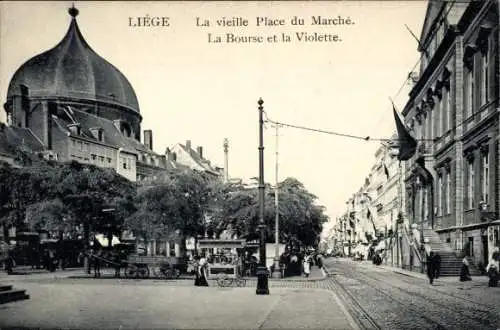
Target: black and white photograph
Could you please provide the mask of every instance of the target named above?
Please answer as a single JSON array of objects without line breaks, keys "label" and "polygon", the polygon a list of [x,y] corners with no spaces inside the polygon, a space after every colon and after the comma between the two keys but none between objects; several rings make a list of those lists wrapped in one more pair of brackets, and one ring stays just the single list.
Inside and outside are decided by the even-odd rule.
[{"label": "black and white photograph", "polygon": [[363,329],[500,330],[500,0],[199,1],[0,1],[0,329]]}]

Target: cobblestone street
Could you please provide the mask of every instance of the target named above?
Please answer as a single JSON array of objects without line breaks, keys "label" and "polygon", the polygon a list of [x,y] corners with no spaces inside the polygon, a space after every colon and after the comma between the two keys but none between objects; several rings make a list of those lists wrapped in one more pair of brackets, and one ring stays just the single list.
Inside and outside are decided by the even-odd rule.
[{"label": "cobblestone street", "polygon": [[345,295],[355,301],[352,307],[358,316],[370,319],[372,328],[391,329],[496,329],[500,328],[500,288],[488,288],[485,279],[478,278],[470,282],[459,282],[456,277],[439,278],[432,286],[421,276],[408,276],[396,273],[384,267],[378,267],[367,262],[356,262],[345,259],[327,259],[326,264],[331,280],[325,281],[325,285],[333,285],[335,290],[339,290],[339,285],[345,289]]},{"label": "cobblestone street", "polygon": [[[194,287],[192,279],[164,280],[145,279],[83,278],[80,271],[80,276],[75,276],[78,271],[37,274],[30,276],[20,276],[4,277],[1,282],[12,284],[16,287],[26,289],[31,299],[0,305],[0,328],[15,328],[118,329],[172,328],[181,329],[357,329],[356,324],[334,292],[327,289],[325,278],[301,280],[279,280],[273,279],[269,281],[270,295],[255,295],[256,280],[248,280],[245,287],[217,287],[215,281],[210,281],[210,287]],[[315,272],[322,273],[316,267]]]},{"label": "cobblestone street", "polygon": [[[353,328],[384,329],[500,329],[500,288],[488,288],[486,278],[475,278],[470,282],[460,282],[455,277],[441,277],[431,286],[422,274],[414,273],[407,275],[389,267],[375,266],[369,262],[355,262],[351,260],[328,258],[325,264],[330,276],[326,278],[269,280],[270,296],[255,296],[256,280],[248,280],[245,288],[218,288],[212,280],[209,288],[195,288],[191,279],[165,280],[145,280],[102,278],[98,279],[77,277],[74,272],[39,275],[11,277],[17,286],[26,288],[33,298],[28,301],[12,303],[0,307],[0,326],[83,328],[87,327],[114,328],[118,327],[131,328],[226,328],[281,328],[340,329]],[[235,317],[246,312],[243,318]]]}]

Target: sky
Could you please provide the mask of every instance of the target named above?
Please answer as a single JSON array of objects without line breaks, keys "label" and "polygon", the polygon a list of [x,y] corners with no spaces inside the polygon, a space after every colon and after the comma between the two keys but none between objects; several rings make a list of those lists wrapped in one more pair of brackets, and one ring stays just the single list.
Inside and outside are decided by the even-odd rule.
[{"label": "sky", "polygon": [[[407,29],[405,23],[419,38],[428,1],[228,2],[187,2],[139,1],[75,2],[74,6],[80,10],[76,20],[85,39],[96,52],[119,69],[128,79],[135,90],[143,119],[141,129],[153,129],[154,150],[160,154],[176,143],[191,140],[193,147],[203,146],[204,154],[214,165],[224,166],[223,139],[229,139],[229,177],[247,180],[258,175],[258,100],[262,97],[267,118],[283,123],[372,138],[389,138],[395,130],[390,97],[400,109],[404,106],[411,86],[405,83],[408,74],[418,62],[417,42]],[[344,213],[347,199],[360,188],[375,161],[374,153],[380,145],[376,142],[353,139],[290,128],[280,128],[278,138],[274,127],[267,123],[264,133],[265,181],[274,184],[276,179],[276,144],[278,152],[278,181],[295,176],[307,189],[318,197],[318,203],[326,207],[326,212],[332,220]],[[73,2],[8,2],[0,2],[0,103],[5,103],[8,84],[15,71],[28,59],[56,45],[66,33],[71,18],[67,11]],[[296,37],[302,33],[337,35],[341,41],[303,42]],[[168,17],[169,26],[129,26],[144,17]],[[312,25],[312,17],[352,19],[354,25]],[[227,43],[227,32],[239,37],[262,36],[264,43]],[[234,17],[248,20],[248,26],[217,27],[217,20]],[[304,19],[304,25],[291,25],[294,16]],[[265,26],[255,26],[258,17],[267,22]],[[197,26],[197,16],[200,23],[209,20],[210,26]],[[282,34],[290,36],[291,42],[280,41]],[[0,122],[6,122],[4,108],[0,112]],[[212,42],[220,35],[222,43],[209,42],[209,33]],[[278,42],[267,41],[276,34]],[[285,25],[268,25],[280,22]]]}]

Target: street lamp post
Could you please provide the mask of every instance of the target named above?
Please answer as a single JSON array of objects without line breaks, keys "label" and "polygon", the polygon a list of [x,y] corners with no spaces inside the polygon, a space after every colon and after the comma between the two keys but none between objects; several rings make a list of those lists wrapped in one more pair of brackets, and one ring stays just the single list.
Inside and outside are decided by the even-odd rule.
[{"label": "street lamp post", "polygon": [[258,186],[259,194],[259,217],[260,245],[259,253],[260,263],[257,269],[257,285],[256,294],[261,295],[269,295],[268,280],[268,273],[266,265],[265,231],[266,228],[264,220],[265,185],[264,184],[264,156],[263,133],[263,127],[264,123],[263,116],[263,100],[259,99],[258,103],[259,117],[259,148],[258,146],[259,154],[259,182]]},{"label": "street lamp post", "polygon": [[272,277],[281,277],[280,262],[279,264],[280,259],[279,244],[279,200],[278,193],[279,195],[278,178],[278,165],[279,167],[278,158],[278,131],[279,125],[277,124],[275,125],[276,131],[276,149],[275,153],[276,157],[275,172],[275,248],[274,269]]}]

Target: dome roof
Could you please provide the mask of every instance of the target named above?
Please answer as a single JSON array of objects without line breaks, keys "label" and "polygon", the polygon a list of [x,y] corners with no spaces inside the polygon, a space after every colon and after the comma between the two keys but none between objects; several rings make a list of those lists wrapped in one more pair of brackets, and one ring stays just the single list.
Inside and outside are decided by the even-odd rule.
[{"label": "dome roof", "polygon": [[72,19],[68,31],[62,40],[53,48],[32,58],[23,64],[15,73],[9,85],[7,98],[10,98],[19,91],[19,85],[27,85],[31,97],[63,97],[105,102],[109,104],[116,104],[127,108],[139,114],[139,108],[137,98],[131,85],[127,79],[118,69],[94,52],[82,36],[75,18],[79,11],[74,7],[69,10]]}]

